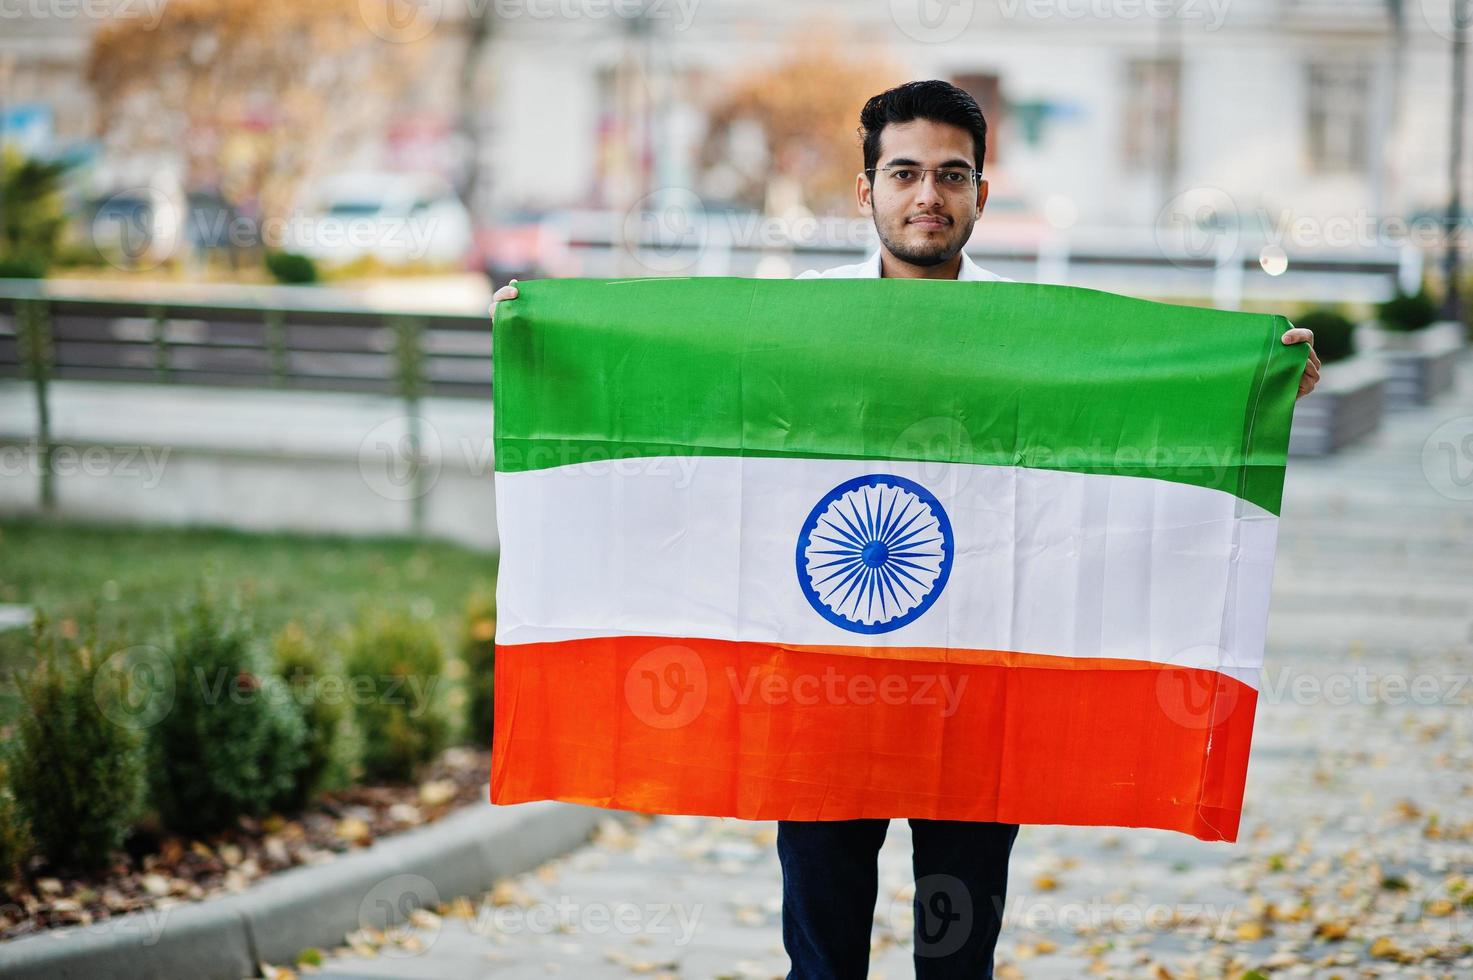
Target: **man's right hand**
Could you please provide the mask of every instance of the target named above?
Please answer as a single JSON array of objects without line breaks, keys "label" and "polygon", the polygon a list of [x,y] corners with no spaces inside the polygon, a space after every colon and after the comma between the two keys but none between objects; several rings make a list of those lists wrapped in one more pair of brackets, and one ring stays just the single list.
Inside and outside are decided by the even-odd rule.
[{"label": "man's right hand", "polygon": [[494,319],[496,307],[499,302],[516,299],[519,294],[517,286],[517,280],[512,278],[507,285],[498,290],[493,294],[492,301],[489,310],[489,314],[494,324]]}]

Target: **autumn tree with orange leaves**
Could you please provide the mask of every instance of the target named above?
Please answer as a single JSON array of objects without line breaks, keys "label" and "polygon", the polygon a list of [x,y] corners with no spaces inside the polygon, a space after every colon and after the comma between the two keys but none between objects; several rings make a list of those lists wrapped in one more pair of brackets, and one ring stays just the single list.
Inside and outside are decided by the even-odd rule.
[{"label": "autumn tree with orange leaves", "polygon": [[[854,178],[861,168],[857,116],[869,97],[904,80],[902,70],[872,46],[855,45],[845,50],[835,41],[813,41],[817,37],[834,37],[833,28],[815,24],[774,63],[738,78],[712,106],[709,115],[709,136],[703,147],[701,165],[707,170],[720,166],[735,171],[740,184],[734,198],[755,207],[763,208],[773,181],[791,182],[801,189],[804,206],[817,213],[848,213],[852,211]],[[732,164],[731,140],[742,128],[759,127],[767,147],[766,161],[757,167]]]},{"label": "autumn tree with orange leaves", "polygon": [[101,28],[93,38],[87,76],[95,96],[102,139],[111,151],[127,156],[179,154],[187,188],[217,188],[225,199],[264,218],[285,215],[303,179],[318,171],[348,139],[378,126],[422,51],[417,45],[388,43],[370,31],[361,18],[357,0],[170,0],[156,26],[142,19],[118,19]]}]

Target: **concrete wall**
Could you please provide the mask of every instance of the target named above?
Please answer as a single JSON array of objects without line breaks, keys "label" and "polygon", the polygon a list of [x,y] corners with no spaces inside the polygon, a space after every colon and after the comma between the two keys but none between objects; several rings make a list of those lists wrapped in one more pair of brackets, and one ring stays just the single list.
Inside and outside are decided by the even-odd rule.
[{"label": "concrete wall", "polygon": [[[410,533],[415,489],[409,478],[408,423],[402,401],[380,396],[55,381],[50,389],[57,512],[68,518],[177,525],[206,525],[319,534],[390,535]],[[486,550],[496,548],[491,405],[471,400],[427,399],[420,406],[424,493],[419,494],[426,534]],[[41,508],[34,391],[28,383],[0,381],[0,514],[33,514]]]}]

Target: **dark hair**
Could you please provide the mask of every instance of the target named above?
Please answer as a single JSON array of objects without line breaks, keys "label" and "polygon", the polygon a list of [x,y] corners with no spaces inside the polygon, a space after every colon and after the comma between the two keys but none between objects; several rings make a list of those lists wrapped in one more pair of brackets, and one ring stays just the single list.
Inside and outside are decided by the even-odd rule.
[{"label": "dark hair", "polygon": [[961,88],[941,80],[926,80],[909,82],[874,96],[866,103],[859,116],[865,170],[874,169],[878,164],[881,134],[886,125],[923,119],[955,126],[971,133],[974,146],[975,166],[980,172],[985,157],[987,124],[981,109],[975,99]]}]

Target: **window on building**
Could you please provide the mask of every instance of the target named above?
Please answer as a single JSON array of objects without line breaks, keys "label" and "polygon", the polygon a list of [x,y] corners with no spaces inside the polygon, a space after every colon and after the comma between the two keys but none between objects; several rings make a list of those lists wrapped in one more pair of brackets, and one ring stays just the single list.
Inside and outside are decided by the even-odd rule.
[{"label": "window on building", "polygon": [[1127,66],[1123,153],[1125,166],[1129,169],[1165,174],[1174,173],[1178,165],[1181,70],[1181,62],[1169,59],[1132,59]]},{"label": "window on building", "polygon": [[1339,62],[1312,64],[1308,68],[1307,91],[1307,137],[1310,167],[1316,172],[1364,172],[1369,166],[1370,96],[1370,69],[1366,64]]}]

